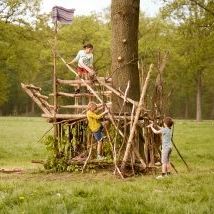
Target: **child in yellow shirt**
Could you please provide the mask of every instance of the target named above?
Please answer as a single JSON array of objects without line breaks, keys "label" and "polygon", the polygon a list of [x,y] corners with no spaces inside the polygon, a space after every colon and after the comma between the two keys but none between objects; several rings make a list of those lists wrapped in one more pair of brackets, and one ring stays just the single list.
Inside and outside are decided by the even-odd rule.
[{"label": "child in yellow shirt", "polygon": [[101,157],[102,145],[102,139],[104,138],[103,127],[101,122],[100,121],[101,118],[107,113],[108,113],[108,110],[106,110],[102,113],[100,114],[96,114],[95,112],[97,108],[97,104],[93,102],[91,102],[88,104],[88,108],[87,115],[89,129],[92,131],[94,137],[98,143],[97,148],[97,159],[103,159],[102,155]]}]

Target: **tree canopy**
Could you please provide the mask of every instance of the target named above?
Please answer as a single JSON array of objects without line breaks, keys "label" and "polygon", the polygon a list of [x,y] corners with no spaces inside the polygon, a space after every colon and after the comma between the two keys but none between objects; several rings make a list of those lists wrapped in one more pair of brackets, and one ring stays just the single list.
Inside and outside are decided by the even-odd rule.
[{"label": "tree canopy", "polygon": [[[148,17],[141,13],[139,20],[138,43],[138,54],[139,62],[142,63],[146,70],[151,62],[158,68],[160,56],[167,55],[167,61],[163,76],[165,96],[169,96],[167,104],[167,111],[174,117],[181,118],[214,119],[214,74],[213,70],[214,44],[214,4],[212,0],[207,1],[201,0],[163,0],[164,5],[159,14],[154,17]],[[46,95],[52,91],[52,70],[53,62],[51,49],[51,45],[53,41],[53,28],[50,19],[50,14],[40,14],[40,0],[27,1],[23,0],[3,0],[0,4],[0,94],[0,113],[4,115],[27,114],[31,113],[35,114],[39,112],[37,109],[35,113],[31,100],[21,90],[19,82],[32,83],[42,88]],[[71,60],[82,47],[84,43],[91,42],[94,46],[95,61],[94,65],[100,76],[108,76],[111,68],[111,34],[112,24],[109,19],[101,19],[99,14],[92,14],[87,16],[75,16],[73,23],[70,25],[60,25],[58,36],[58,49],[60,54],[67,60]],[[57,66],[57,72],[60,77],[65,79],[74,78],[70,72],[58,61]],[[109,17],[108,13],[105,17]],[[156,74],[152,77],[155,78]]]}]

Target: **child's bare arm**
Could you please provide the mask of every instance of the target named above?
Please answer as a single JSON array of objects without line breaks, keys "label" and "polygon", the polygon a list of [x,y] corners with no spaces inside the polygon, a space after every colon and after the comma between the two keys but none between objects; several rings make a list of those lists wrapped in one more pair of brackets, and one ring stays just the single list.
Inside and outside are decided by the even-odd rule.
[{"label": "child's bare arm", "polygon": [[75,61],[76,63],[76,58],[73,59],[73,60],[67,63],[69,65],[74,63]]},{"label": "child's bare arm", "polygon": [[158,134],[162,133],[161,128],[160,130],[156,130],[153,126],[153,123],[147,126],[149,128],[150,127],[153,132],[153,133]]},{"label": "child's bare arm", "polygon": [[157,126],[160,130],[162,127],[161,128],[158,124]]},{"label": "child's bare arm", "polygon": [[152,131],[156,134],[159,134],[163,132],[160,130],[156,130],[152,125],[151,127]]},{"label": "child's bare arm", "polygon": [[101,119],[107,112],[107,111],[102,112],[104,113],[99,114],[93,113],[95,112],[90,112],[89,115],[91,118],[97,119]]}]

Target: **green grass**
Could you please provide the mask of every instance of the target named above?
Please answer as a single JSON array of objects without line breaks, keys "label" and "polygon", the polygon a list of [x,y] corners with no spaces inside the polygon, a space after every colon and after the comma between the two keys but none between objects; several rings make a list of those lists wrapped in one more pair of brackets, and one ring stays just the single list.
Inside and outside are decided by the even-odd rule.
[{"label": "green grass", "polygon": [[32,159],[43,159],[47,154],[44,146],[40,143],[38,141],[42,136],[51,126],[44,120],[39,118],[15,117],[1,117],[0,120],[0,166],[12,166],[16,165],[18,167],[23,167],[25,168],[30,166],[29,164]]},{"label": "green grass", "polygon": [[50,127],[44,120],[37,118],[0,118],[0,168],[19,167],[24,168],[24,172],[20,174],[0,174],[0,213],[93,213],[198,213],[214,213],[214,156],[213,152],[214,126],[214,121],[209,121],[198,123],[191,121],[176,121],[174,141],[182,154],[193,170],[189,173],[186,170],[174,149],[172,159],[179,173],[163,180],[156,180],[154,175],[134,177],[123,181],[115,177],[109,172],[101,172],[93,174],[49,173],[45,172],[41,166],[31,164],[31,159],[44,159],[47,155],[44,147],[41,143],[36,143],[46,130]]}]

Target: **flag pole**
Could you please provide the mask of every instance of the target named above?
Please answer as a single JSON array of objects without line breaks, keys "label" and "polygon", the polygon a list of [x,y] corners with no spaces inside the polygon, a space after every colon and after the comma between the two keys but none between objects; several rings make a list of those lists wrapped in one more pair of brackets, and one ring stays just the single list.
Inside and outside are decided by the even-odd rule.
[{"label": "flag pole", "polygon": [[54,127],[54,137],[55,141],[57,140],[59,133],[58,128],[59,128],[56,124],[57,120],[56,115],[58,112],[58,105],[57,93],[58,89],[56,69],[57,51],[57,29],[58,21],[63,23],[66,24],[67,24],[72,21],[73,13],[74,13],[74,9],[66,9],[62,7],[56,6],[55,5],[52,9],[52,17],[54,25],[54,43],[52,51],[53,53],[53,72],[52,76],[53,80],[53,103],[54,109],[53,113]]},{"label": "flag pole", "polygon": [[[57,105],[57,87],[56,70],[56,61],[57,53],[56,55],[57,49],[56,51],[57,47],[57,19],[54,23],[54,39],[53,56],[53,86],[54,102],[54,123],[58,121],[56,121]],[[54,137],[56,140],[57,136],[57,125],[54,124]]]}]

